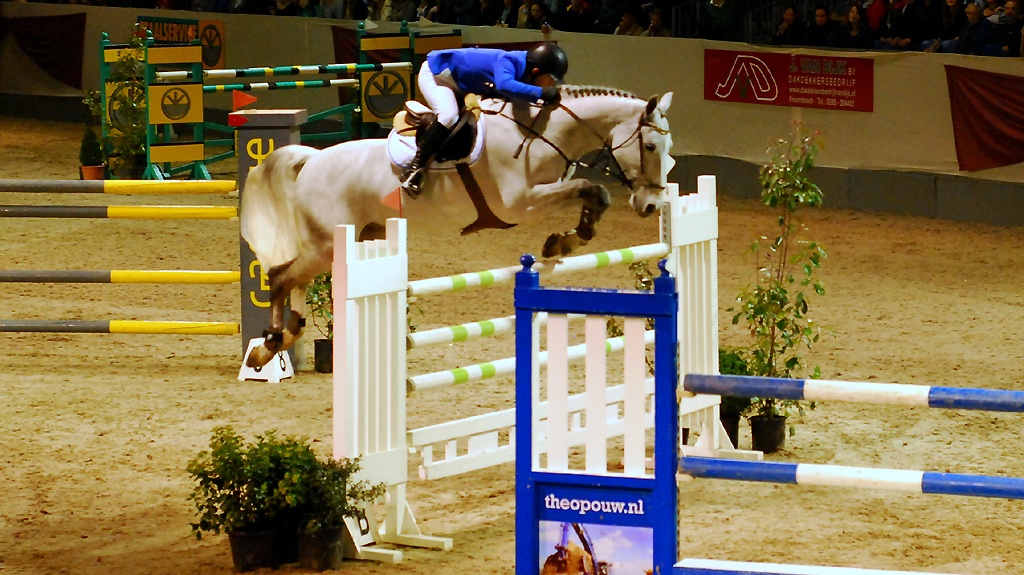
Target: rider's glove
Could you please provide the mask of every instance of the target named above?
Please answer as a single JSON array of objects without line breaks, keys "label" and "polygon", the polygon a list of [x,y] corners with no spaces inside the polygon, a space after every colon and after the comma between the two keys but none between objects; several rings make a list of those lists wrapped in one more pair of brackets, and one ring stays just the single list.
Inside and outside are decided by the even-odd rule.
[{"label": "rider's glove", "polygon": [[549,86],[542,88],[542,92],[541,99],[545,104],[555,104],[561,101],[560,94],[558,88],[555,86]]}]

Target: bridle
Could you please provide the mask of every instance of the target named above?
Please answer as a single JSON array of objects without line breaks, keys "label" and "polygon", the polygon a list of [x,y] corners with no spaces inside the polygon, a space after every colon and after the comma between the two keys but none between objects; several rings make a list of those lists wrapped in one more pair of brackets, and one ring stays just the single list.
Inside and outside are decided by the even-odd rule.
[{"label": "bridle", "polygon": [[[585,120],[564,104],[560,102],[558,106],[577,122],[583,126],[602,142],[602,146],[594,159],[589,163],[571,159],[553,142],[533,127],[541,115],[534,116],[533,121],[528,125],[516,119],[511,115],[504,113],[504,109],[510,102],[506,100],[498,110],[484,110],[483,113],[501,116],[511,121],[528,133],[513,155],[517,159],[525,145],[531,136],[544,142],[560,155],[566,163],[563,178],[573,169],[578,166],[588,169],[593,168],[601,169],[605,174],[633,191],[637,189],[637,181],[645,175],[644,153],[645,149],[643,128],[648,127],[662,135],[669,135],[669,130],[663,129],[647,121],[646,114],[641,112],[637,126],[625,140],[617,145],[612,142],[611,135],[606,140]],[[638,142],[639,154],[639,172],[636,178],[630,178],[616,157],[615,152],[630,145],[634,140]],[[653,188],[662,190],[665,186],[647,185]],[[538,104],[533,104],[532,107],[543,107]]]}]

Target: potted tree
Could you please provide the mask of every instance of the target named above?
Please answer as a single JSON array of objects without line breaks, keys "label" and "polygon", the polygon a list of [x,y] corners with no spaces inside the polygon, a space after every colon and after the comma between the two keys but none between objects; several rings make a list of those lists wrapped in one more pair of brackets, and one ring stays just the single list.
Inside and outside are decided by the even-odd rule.
[{"label": "potted tree", "polygon": [[79,155],[80,163],[80,178],[83,180],[100,180],[104,179],[106,167],[104,150],[99,138],[92,125],[86,125],[81,142]]},{"label": "potted tree", "polygon": [[[722,396],[721,401],[719,418],[734,447],[738,447],[739,429],[739,421],[752,409],[753,399],[748,397]],[[719,372],[724,375],[751,375],[750,369],[738,350],[719,349]]]},{"label": "potted tree", "polygon": [[[826,254],[821,244],[801,239],[801,235],[806,229],[796,214],[801,206],[819,207],[824,199],[820,188],[811,182],[806,173],[812,168],[818,146],[815,134],[809,134],[799,125],[794,136],[776,143],[772,149],[772,159],[760,171],[763,204],[778,211],[776,238],[755,242],[749,250],[755,255],[756,282],[742,290],[737,299],[732,324],[745,323],[753,341],[743,358],[753,376],[787,378],[806,371],[802,354],[819,341],[820,329],[808,315],[811,294],[824,295],[824,285],[814,276]],[[803,414],[803,404],[797,401],[768,398],[754,398],[750,417],[753,449],[769,453],[782,448],[786,437],[787,419],[794,411]],[[814,366],[809,377],[820,377],[820,368]],[[789,435],[796,433],[794,427],[789,425]]]},{"label": "potted tree", "polygon": [[242,572],[295,562],[297,555],[297,528],[302,509],[307,500],[306,483],[297,479],[312,476],[318,468],[319,462],[306,440],[288,436],[280,437],[272,430],[256,437],[254,442],[248,443],[229,426],[214,429],[208,450],[200,453],[188,463],[187,472],[198,483],[188,498],[194,503],[198,521],[191,524],[194,535],[201,539],[203,532],[227,533],[235,569]]},{"label": "potted tree", "polygon": [[335,570],[340,568],[343,556],[343,534],[346,518],[359,518],[362,514],[362,506],[384,496],[385,484],[371,485],[365,481],[356,481],[352,478],[360,468],[358,459],[321,460],[310,475],[305,477],[306,504],[301,514],[298,544],[298,559],[301,567],[313,571]]},{"label": "potted tree", "polygon": [[319,373],[333,373],[333,308],[332,275],[329,271],[318,276],[306,287],[306,303],[308,312],[317,330],[325,337],[314,340],[314,370]]},{"label": "potted tree", "polygon": [[113,89],[107,96],[105,110],[103,99],[97,91],[89,92],[84,101],[96,119],[103,121],[102,144],[108,159],[110,172],[123,179],[141,179],[147,166],[148,118],[145,76],[145,54],[148,30],[136,23],[124,49],[120,50],[118,59],[110,64],[107,82],[113,85]]}]

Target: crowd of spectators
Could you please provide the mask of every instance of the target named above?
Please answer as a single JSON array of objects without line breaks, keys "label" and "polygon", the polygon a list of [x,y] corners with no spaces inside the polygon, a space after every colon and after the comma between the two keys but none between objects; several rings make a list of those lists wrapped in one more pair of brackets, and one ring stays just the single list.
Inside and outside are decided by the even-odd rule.
[{"label": "crowd of spectators", "polygon": [[[503,27],[621,35],[669,37],[685,35],[714,40],[745,41],[746,12],[744,0],[63,0],[70,3],[181,9],[198,11],[280,15],[362,20],[417,21],[422,18],[441,24]],[[1021,57],[1023,20],[1020,0],[823,0],[805,20],[795,4],[785,6],[770,43],[777,46],[941,52],[991,56]],[[672,31],[670,23],[672,10],[684,4],[694,9],[685,12],[694,24],[686,31]]]},{"label": "crowd of spectators", "polygon": [[822,5],[817,7],[810,22],[801,21],[794,6],[787,6],[771,43],[775,45],[955,53],[973,55],[1007,57],[1021,57],[1023,21],[1020,0],[900,0],[849,0],[832,6]]}]

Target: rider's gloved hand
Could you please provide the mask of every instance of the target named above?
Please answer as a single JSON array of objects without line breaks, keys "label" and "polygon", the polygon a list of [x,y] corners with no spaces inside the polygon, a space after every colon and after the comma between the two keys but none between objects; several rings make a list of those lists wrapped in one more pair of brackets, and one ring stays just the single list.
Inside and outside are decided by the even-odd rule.
[{"label": "rider's gloved hand", "polygon": [[549,86],[542,88],[542,92],[541,99],[545,104],[555,104],[561,101],[560,94],[558,88],[555,86]]}]

